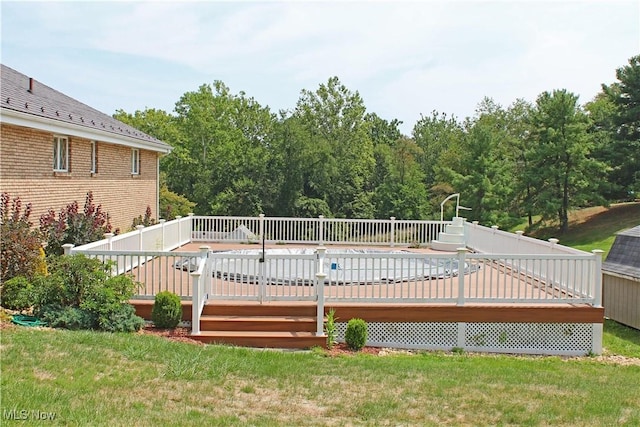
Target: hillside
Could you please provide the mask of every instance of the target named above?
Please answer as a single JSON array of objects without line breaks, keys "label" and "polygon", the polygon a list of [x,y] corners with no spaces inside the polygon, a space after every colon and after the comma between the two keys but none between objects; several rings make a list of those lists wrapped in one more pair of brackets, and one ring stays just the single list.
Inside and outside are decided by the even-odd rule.
[{"label": "hillside", "polygon": [[557,228],[549,227],[542,228],[530,234],[533,237],[544,239],[555,237],[559,239],[561,244],[583,250],[601,249],[605,251],[605,258],[608,253],[615,239],[615,233],[640,225],[640,203],[636,202],[614,204],[609,207],[594,207],[573,211],[569,214],[569,232],[559,235]]}]

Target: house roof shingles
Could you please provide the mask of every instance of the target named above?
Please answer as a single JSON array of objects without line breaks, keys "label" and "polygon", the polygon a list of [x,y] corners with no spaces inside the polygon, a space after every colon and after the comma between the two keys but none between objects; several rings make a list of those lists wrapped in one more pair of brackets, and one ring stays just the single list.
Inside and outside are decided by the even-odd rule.
[{"label": "house roof shingles", "polygon": [[622,275],[640,279],[640,225],[633,228],[618,233],[610,251],[605,261],[602,266],[603,270]]},{"label": "house roof shingles", "polygon": [[0,111],[10,110],[62,123],[68,125],[77,125],[90,131],[105,132],[111,134],[117,138],[140,141],[153,150],[167,152],[172,149],[169,145],[114,118],[45,85],[1,63],[1,86]]}]

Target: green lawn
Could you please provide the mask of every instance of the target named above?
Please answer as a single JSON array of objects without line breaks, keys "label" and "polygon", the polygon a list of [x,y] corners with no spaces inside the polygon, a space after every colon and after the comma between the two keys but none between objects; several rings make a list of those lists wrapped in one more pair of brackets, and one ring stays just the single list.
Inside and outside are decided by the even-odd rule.
[{"label": "green lawn", "polygon": [[500,355],[477,355],[427,352],[379,357],[362,355],[332,358],[320,351],[304,352],[265,351],[173,342],[154,336],[8,327],[2,330],[1,377],[3,426],[11,415],[23,411],[30,417],[24,425],[41,424],[33,418],[35,411],[55,413],[54,424],[85,426],[210,425],[215,426],[394,425],[528,425],[589,426],[640,425],[640,360],[627,358],[625,364],[611,363],[613,353],[636,358],[640,356],[640,332],[609,322],[605,326],[606,358],[523,357]]}]

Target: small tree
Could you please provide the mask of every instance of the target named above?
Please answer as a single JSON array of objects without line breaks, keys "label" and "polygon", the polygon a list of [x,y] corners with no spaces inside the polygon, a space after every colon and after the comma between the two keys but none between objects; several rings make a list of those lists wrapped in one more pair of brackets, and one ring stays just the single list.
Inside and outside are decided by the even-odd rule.
[{"label": "small tree", "polygon": [[26,205],[24,212],[22,210],[22,203],[19,197],[14,198],[12,202],[8,193],[4,192],[0,197],[0,218],[1,222],[0,231],[1,250],[0,269],[0,282],[4,283],[11,278],[19,276],[33,277],[37,270],[43,271],[42,260],[39,255],[42,248],[42,236],[38,229],[32,229],[32,223],[29,218],[31,213],[31,203]]},{"label": "small tree", "polygon": [[54,210],[50,208],[47,213],[42,215],[40,219],[40,230],[45,235],[47,242],[46,250],[48,254],[60,255],[64,252],[62,247],[64,244],[71,243],[75,245],[80,245],[96,241],[102,239],[105,233],[109,233],[112,229],[109,219],[108,213],[102,211],[101,205],[96,206],[93,201],[93,197],[92,192],[88,192],[85,201],[84,210],[80,213],[78,204],[76,200],[60,211],[57,217]]}]

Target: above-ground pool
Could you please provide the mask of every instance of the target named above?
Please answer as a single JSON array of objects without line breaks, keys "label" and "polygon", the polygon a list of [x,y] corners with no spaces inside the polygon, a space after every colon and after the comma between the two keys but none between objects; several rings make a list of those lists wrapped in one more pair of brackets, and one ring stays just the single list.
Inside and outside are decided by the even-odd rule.
[{"label": "above-ground pool", "polygon": [[[460,271],[455,255],[437,255],[398,250],[391,251],[367,249],[327,249],[321,270],[326,274],[325,283],[349,285],[404,282],[413,280],[457,276]],[[258,283],[262,276],[267,284],[289,284],[310,285],[314,283],[319,269],[318,263],[319,257],[315,248],[285,248],[281,249],[266,249],[264,253],[264,262],[260,262],[264,251],[257,249],[235,250],[211,253],[213,275],[221,279],[247,283]],[[476,267],[465,264],[462,270],[463,274],[475,271]],[[175,267],[192,270],[194,266],[187,261]]]}]

